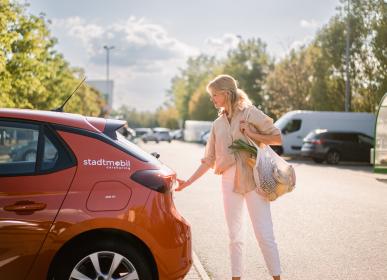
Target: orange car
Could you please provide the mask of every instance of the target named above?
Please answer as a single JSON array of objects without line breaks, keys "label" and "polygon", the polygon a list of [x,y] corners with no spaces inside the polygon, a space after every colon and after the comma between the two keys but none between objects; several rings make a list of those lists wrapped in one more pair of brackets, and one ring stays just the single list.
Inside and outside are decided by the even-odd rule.
[{"label": "orange car", "polygon": [[176,210],[172,196],[176,174],[153,156],[145,152],[118,133],[117,129],[125,125],[125,121],[89,117],[59,112],[11,109],[0,109],[0,279],[13,280],[26,279],[30,280],[121,279],[183,279],[192,265],[190,226]]}]

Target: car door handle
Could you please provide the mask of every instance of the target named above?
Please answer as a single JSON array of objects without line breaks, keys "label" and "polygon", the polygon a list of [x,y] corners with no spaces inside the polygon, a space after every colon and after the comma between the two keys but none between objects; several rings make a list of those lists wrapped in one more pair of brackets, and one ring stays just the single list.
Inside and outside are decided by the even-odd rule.
[{"label": "car door handle", "polygon": [[32,201],[19,201],[12,205],[10,205],[4,206],[4,210],[8,211],[25,212],[37,211],[45,209],[47,205],[44,203],[36,203]]}]

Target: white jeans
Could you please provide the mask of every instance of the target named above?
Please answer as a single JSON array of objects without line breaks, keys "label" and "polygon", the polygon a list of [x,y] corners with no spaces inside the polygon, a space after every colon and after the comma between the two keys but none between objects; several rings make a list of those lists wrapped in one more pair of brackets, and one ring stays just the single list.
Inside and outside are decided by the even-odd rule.
[{"label": "white jeans", "polygon": [[245,211],[244,202],[246,201],[248,211],[254,229],[255,235],[262,252],[267,267],[271,276],[276,276],[281,274],[279,255],[273,232],[273,227],[270,208],[270,203],[263,198],[254,191],[248,193],[243,195],[238,193],[233,192],[235,172],[235,165],[225,171],[222,175],[222,185],[224,205],[225,215],[228,227],[230,244],[229,244],[231,259],[232,277],[241,277],[243,270],[243,257],[244,235]]}]

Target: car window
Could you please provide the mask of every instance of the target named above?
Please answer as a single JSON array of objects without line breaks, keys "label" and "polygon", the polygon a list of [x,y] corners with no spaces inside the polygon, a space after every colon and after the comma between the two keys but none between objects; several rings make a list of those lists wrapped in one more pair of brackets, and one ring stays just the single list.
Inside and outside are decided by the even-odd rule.
[{"label": "car window", "polygon": [[365,135],[360,135],[359,133],[358,137],[359,143],[363,143],[371,145],[373,145],[373,140],[372,138]]},{"label": "car window", "polygon": [[44,139],[44,148],[43,159],[42,170],[48,170],[54,167],[58,159],[58,150],[47,136],[45,136]]},{"label": "car window", "polygon": [[39,166],[39,172],[50,172],[62,170],[76,165],[76,161],[75,157],[71,151],[65,143],[53,129],[47,126],[44,126],[44,149],[42,158],[42,162]]},{"label": "car window", "polygon": [[352,133],[335,133],[337,134],[333,134],[332,138],[335,140],[343,141],[348,142],[358,142],[356,135]]},{"label": "car window", "polygon": [[128,140],[118,132],[116,132],[117,134],[117,139],[118,140],[114,141],[131,154],[140,159],[146,161],[159,165],[161,163],[152,155],[151,155],[143,150],[135,144],[131,142]]},{"label": "car window", "polygon": [[304,141],[310,141],[314,139],[316,139],[318,134],[317,134],[314,132],[310,132],[304,139]]},{"label": "car window", "polygon": [[39,126],[31,124],[24,124],[0,121],[0,175],[13,174],[33,173],[35,170],[36,163],[39,132]]},{"label": "car window", "polygon": [[283,133],[285,134],[294,132],[300,130],[302,124],[302,120],[300,119],[293,119],[289,121],[283,129],[282,132]]}]

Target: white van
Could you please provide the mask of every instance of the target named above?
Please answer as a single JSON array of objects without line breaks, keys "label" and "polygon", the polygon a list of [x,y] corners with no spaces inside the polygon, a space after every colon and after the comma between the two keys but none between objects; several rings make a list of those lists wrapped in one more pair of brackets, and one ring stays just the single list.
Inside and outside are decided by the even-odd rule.
[{"label": "white van", "polygon": [[184,139],[185,141],[192,142],[199,142],[201,139],[201,135],[205,132],[210,130],[212,126],[212,121],[204,121],[190,120],[186,120],[185,122]]},{"label": "white van", "polygon": [[311,131],[315,129],[326,129],[334,131],[344,131],[361,132],[369,136],[374,137],[375,121],[375,115],[371,113],[345,112],[313,111],[305,111],[300,110],[296,111],[290,111],[284,115],[275,122],[275,126],[281,130],[283,143],[281,148],[275,149],[280,153],[287,155],[300,155],[304,137]]}]

